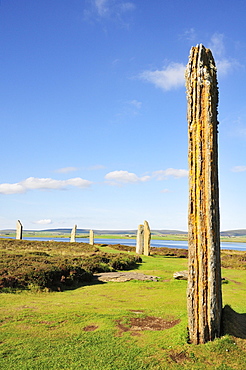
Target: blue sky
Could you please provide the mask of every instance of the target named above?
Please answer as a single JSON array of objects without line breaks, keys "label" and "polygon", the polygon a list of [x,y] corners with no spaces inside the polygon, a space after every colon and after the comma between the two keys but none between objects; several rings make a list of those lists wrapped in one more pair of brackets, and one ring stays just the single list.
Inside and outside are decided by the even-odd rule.
[{"label": "blue sky", "polygon": [[246,167],[245,145],[246,141],[246,56],[245,1],[228,1],[133,0],[0,0],[0,101],[1,147],[0,196],[1,206],[0,229],[14,228],[19,218],[25,229],[36,229],[72,227],[76,223],[79,228],[102,229],[134,229],[146,219],[152,229],[172,229],[187,230],[188,185],[186,99],[184,83],[184,71],[191,47],[201,43],[212,50],[218,69],[219,93],[219,166],[221,230],[246,228],[246,199],[245,195]]}]

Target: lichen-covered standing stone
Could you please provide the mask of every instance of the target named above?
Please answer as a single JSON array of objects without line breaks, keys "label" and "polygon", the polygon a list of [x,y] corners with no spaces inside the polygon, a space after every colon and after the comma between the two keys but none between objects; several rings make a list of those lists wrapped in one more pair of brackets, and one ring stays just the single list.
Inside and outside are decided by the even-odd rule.
[{"label": "lichen-covered standing stone", "polygon": [[191,49],[186,72],[186,83],[188,107],[187,111],[188,127],[188,151],[189,173],[189,195],[188,228],[189,262],[187,307],[188,305],[188,325],[190,341],[197,344],[206,342],[220,336],[220,328],[222,307],[221,284],[220,239],[219,200],[218,174],[217,113],[218,100],[217,73],[215,63],[211,51],[200,44]]}]

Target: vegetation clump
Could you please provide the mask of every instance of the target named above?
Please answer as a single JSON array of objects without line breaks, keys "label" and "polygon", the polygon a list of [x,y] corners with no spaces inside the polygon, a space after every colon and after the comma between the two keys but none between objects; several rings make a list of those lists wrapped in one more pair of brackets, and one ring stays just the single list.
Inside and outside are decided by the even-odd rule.
[{"label": "vegetation clump", "polygon": [[246,252],[244,251],[238,251],[228,250],[226,251],[222,251],[221,256],[221,263],[222,267],[227,268],[234,268],[240,270],[245,270],[246,268]]},{"label": "vegetation clump", "polygon": [[130,252],[134,252],[136,251],[136,247],[132,246],[130,246],[119,244],[112,244],[108,245],[108,244],[106,245],[111,247],[110,248],[121,251]]},{"label": "vegetation clump", "polygon": [[[14,240],[10,241],[0,240],[0,291],[6,288],[19,289],[28,289],[29,286],[35,286],[41,289],[58,290],[62,290],[71,287],[75,287],[92,279],[93,273],[129,269],[134,268],[137,263],[141,262],[141,258],[137,256],[122,254],[118,255],[103,253],[97,248],[84,243],[61,243],[62,252],[58,247],[60,243],[55,241],[56,248],[52,249],[53,243],[49,243],[49,253],[47,253],[47,243],[34,241],[22,242]],[[70,255],[71,244],[75,245],[75,250]],[[80,248],[80,253],[75,253],[77,248]],[[67,247],[67,253],[64,253],[64,247]]]},{"label": "vegetation clump", "polygon": [[151,255],[157,255],[169,257],[188,258],[188,250],[186,249],[175,248],[159,247],[161,248],[156,247],[152,247],[150,253],[151,251]]},{"label": "vegetation clump", "polygon": [[[153,255],[168,256],[172,257],[187,258],[188,256],[188,250],[184,249],[175,248],[159,247],[151,247],[150,250],[150,254]],[[134,252],[136,251],[136,247],[123,245],[119,244],[115,244],[114,246],[113,244],[109,246],[113,249],[114,249],[122,251]]]},{"label": "vegetation clump", "polygon": [[73,255],[80,254],[85,254],[99,251],[98,247],[90,245],[87,243],[78,243],[74,242],[70,243],[66,242],[48,241],[23,240],[7,239],[0,239],[0,250],[17,251],[15,250],[33,251],[37,252],[38,251],[45,252],[49,253],[49,252],[61,254],[65,253]]}]

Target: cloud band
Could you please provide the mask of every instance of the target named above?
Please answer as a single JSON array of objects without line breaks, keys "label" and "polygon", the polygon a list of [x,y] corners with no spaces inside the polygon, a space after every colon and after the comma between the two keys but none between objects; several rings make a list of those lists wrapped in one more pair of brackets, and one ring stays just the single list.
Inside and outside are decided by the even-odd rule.
[{"label": "cloud band", "polygon": [[12,183],[14,184],[6,183],[0,184],[0,194],[13,194],[24,193],[30,190],[58,190],[67,188],[68,186],[72,186],[82,188],[86,188],[90,186],[92,182],[85,180],[81,178],[73,178],[66,180],[56,180],[49,178],[38,178],[30,177],[18,183]]}]

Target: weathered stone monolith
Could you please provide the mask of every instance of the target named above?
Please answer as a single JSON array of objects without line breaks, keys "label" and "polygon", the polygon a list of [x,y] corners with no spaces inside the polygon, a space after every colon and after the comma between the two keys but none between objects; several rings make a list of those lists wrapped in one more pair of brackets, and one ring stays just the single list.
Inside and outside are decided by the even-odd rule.
[{"label": "weathered stone monolith", "polygon": [[150,246],[151,234],[149,225],[147,221],[144,221],[144,255],[148,256],[150,253]]},{"label": "weathered stone monolith", "polygon": [[77,225],[74,225],[74,226],[71,232],[70,242],[76,242],[76,233]]},{"label": "weathered stone monolith", "polygon": [[94,245],[94,234],[93,230],[90,230],[89,235],[89,243],[90,245]]},{"label": "weathered stone monolith", "polygon": [[16,226],[16,239],[21,240],[22,238],[23,225],[21,224],[20,220],[18,220]]},{"label": "weathered stone monolith", "polygon": [[187,297],[189,338],[191,342],[197,344],[206,342],[220,336],[220,328],[222,307],[221,284],[220,239],[219,202],[218,175],[217,112],[218,100],[217,73],[215,63],[211,51],[200,44],[191,49],[186,72],[186,83],[188,107],[187,113],[188,129],[189,193],[188,229],[189,260],[188,285]]},{"label": "weathered stone monolith", "polygon": [[142,255],[144,252],[144,225],[140,224],[138,227],[136,241],[136,253]]}]

